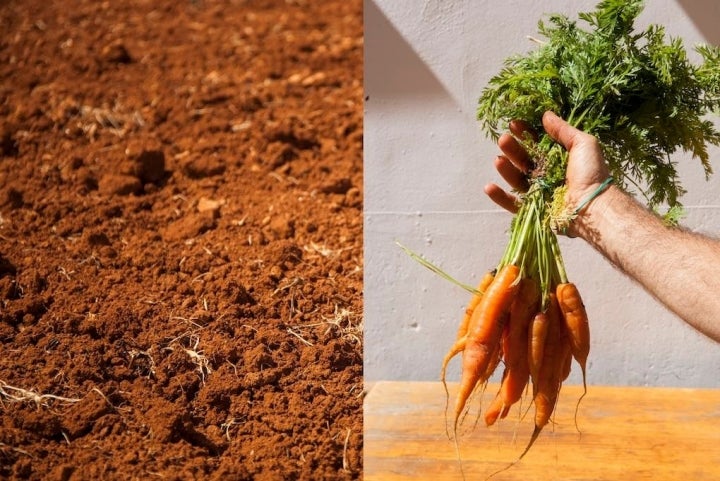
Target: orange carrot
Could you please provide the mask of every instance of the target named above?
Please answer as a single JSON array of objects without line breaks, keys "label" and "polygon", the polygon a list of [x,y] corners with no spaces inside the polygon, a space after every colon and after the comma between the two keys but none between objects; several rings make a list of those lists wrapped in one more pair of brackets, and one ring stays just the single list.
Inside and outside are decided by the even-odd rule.
[{"label": "orange carrot", "polygon": [[557,297],[564,322],[567,328],[572,352],[572,355],[580,366],[582,374],[584,391],[586,392],[586,364],[589,353],[590,345],[590,336],[588,318],[582,299],[578,290],[574,283],[564,283],[558,285],[556,288]]},{"label": "orange carrot", "polygon": [[487,289],[471,318],[465,340],[462,363],[462,371],[459,390],[455,405],[455,428],[468,399],[478,384],[486,382],[487,368],[493,361],[493,355],[500,340],[503,328],[502,320],[509,309],[518,285],[519,267],[509,264],[501,269]]},{"label": "orange carrot", "polygon": [[548,318],[546,312],[538,312],[534,317],[529,328],[528,333],[529,338],[528,345],[528,361],[530,374],[535,392],[538,382],[539,374],[543,358],[548,328]]},{"label": "orange carrot", "polygon": [[590,335],[588,318],[586,310],[578,289],[574,283],[564,283],[557,285],[556,290],[557,296],[564,323],[567,329],[572,356],[580,365],[583,384],[583,393],[580,397],[577,402],[575,414],[575,421],[576,429],[579,431],[577,420],[577,416],[580,403],[587,392],[586,375],[586,365],[590,347]]},{"label": "orange carrot", "polygon": [[540,367],[534,399],[535,407],[535,427],[527,446],[518,459],[519,460],[528,452],[543,428],[548,422],[555,407],[562,380],[563,371],[567,352],[569,348],[566,338],[565,328],[562,322],[557,299],[554,293],[550,293],[550,301],[546,312],[547,326],[547,334],[542,361]]},{"label": "orange carrot", "polygon": [[448,365],[452,358],[461,352],[464,351],[466,342],[466,337],[462,337],[456,341],[450,349],[446,354],[443,360],[441,368],[441,380],[445,385],[446,370]]},{"label": "orange carrot", "polygon": [[571,349],[569,344],[565,347],[567,347],[565,356],[563,360],[563,364],[561,380],[564,381],[568,378],[571,372],[571,363],[573,358]]},{"label": "orange carrot", "polygon": [[520,282],[517,294],[510,308],[509,321],[503,330],[502,343],[505,367],[498,395],[486,413],[485,420],[488,426],[492,425],[498,418],[505,418],[511,406],[521,398],[530,376],[528,360],[528,328],[535,312],[537,312],[540,294],[534,281],[529,278],[522,278]]},{"label": "orange carrot", "polygon": [[[503,344],[501,341],[496,343],[494,350],[490,357],[490,361],[481,379],[487,380],[492,376],[503,357]],[[505,411],[498,394],[493,402],[486,412],[485,417],[486,425],[488,426],[493,425],[499,414],[500,415]],[[506,312],[501,321],[503,327],[501,336],[504,336],[508,328],[508,322],[509,316]],[[503,372],[503,377],[506,375]]]},{"label": "orange carrot", "polygon": [[487,380],[492,376],[503,357],[503,345],[501,341],[502,334],[507,328],[509,317],[507,312],[500,317],[499,323],[501,326],[501,333],[494,344],[492,353],[491,354],[485,371],[481,379]]},{"label": "orange carrot", "polygon": [[472,315],[488,287],[495,277],[495,270],[491,270],[485,274],[479,283],[476,289],[479,293],[473,295],[462,320],[456,337],[456,341],[443,359],[441,370],[441,380],[445,385],[445,376],[448,364],[453,357],[463,351],[465,347],[465,338]]},{"label": "orange carrot", "polygon": [[510,406],[506,406],[499,395],[494,398],[491,404],[485,412],[484,420],[485,420],[487,426],[491,426],[496,422],[499,417],[503,419],[509,410]]},{"label": "orange carrot", "polygon": [[529,278],[523,278],[520,284],[517,296],[510,309],[509,325],[503,338],[503,345],[505,368],[505,373],[502,381],[500,394],[505,405],[509,407],[520,399],[530,376],[530,368],[528,360],[528,329],[534,315],[537,311],[540,298],[540,294],[535,282]]},{"label": "orange carrot", "polygon": [[464,337],[467,332],[468,326],[473,313],[487,288],[495,277],[495,270],[491,270],[486,273],[480,281],[476,289],[478,293],[473,295],[466,309],[465,314],[462,320],[457,333],[456,340]]},{"label": "orange carrot", "polygon": [[[564,338],[564,327],[560,315],[559,308],[556,296],[550,293],[550,300],[547,310],[548,329],[543,358],[538,377],[538,389],[535,397],[536,407],[536,413],[535,422],[536,426],[544,427],[550,418],[560,385],[566,357],[563,352]],[[538,405],[538,398],[541,404]]]}]

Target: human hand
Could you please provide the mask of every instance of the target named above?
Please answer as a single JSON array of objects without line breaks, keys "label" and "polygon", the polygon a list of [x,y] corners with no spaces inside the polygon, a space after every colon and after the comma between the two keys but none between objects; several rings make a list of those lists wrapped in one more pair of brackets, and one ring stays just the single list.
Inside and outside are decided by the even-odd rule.
[{"label": "human hand", "polygon": [[[569,155],[566,176],[566,203],[572,207],[578,205],[609,177],[609,171],[597,139],[593,136],[576,129],[552,112],[546,112],[543,117],[543,126],[549,135],[568,150]],[[518,192],[525,192],[528,187],[527,174],[531,166],[531,161],[528,154],[516,138],[521,138],[530,131],[526,123],[519,121],[510,122],[511,135],[506,133],[499,138],[498,145],[502,152],[495,160],[495,168],[512,189]],[[518,211],[517,197],[494,183],[489,183],[484,189],[489,198],[501,207],[513,213]]]}]

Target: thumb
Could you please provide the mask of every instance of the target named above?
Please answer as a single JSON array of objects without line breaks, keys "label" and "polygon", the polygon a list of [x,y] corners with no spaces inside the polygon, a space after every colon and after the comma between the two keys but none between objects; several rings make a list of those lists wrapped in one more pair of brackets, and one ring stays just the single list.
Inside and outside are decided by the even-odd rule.
[{"label": "thumb", "polygon": [[572,126],[553,112],[547,111],[543,116],[542,120],[545,131],[557,142],[564,146],[567,150],[571,150],[574,144],[580,140],[584,133]]}]

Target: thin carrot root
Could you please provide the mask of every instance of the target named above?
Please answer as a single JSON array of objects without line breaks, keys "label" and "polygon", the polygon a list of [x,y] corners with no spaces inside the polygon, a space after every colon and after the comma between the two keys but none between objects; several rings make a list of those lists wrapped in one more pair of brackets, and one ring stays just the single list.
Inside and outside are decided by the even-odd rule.
[{"label": "thin carrot root", "polygon": [[444,357],[441,369],[441,380],[445,386],[446,393],[447,393],[446,378],[446,373],[447,367],[450,361],[458,354],[465,350],[466,338],[464,337],[457,340],[455,343]]},{"label": "thin carrot root", "polygon": [[477,398],[480,405],[477,411],[477,414],[471,428],[469,430],[471,433],[476,428],[478,424],[481,417],[482,411],[482,399],[484,396],[488,384],[487,381],[477,385],[475,389],[469,398],[467,405],[458,421],[458,426],[465,424],[465,418],[469,415],[470,411],[470,404],[473,400]]},{"label": "thin carrot root", "polygon": [[585,366],[581,364],[581,370],[583,385],[583,391],[582,395],[578,398],[575,409],[574,418],[575,427],[578,433],[583,434],[579,427],[578,420],[578,416],[580,404],[584,397],[586,396],[587,392]]},{"label": "thin carrot root", "polygon": [[[445,414],[446,420],[449,406],[449,391],[447,386],[446,377],[446,373],[447,367],[450,361],[458,354],[464,350],[465,346],[465,337],[457,340],[448,352],[445,357],[442,364],[441,373],[441,381],[443,385],[445,391],[446,397]],[[447,421],[446,423],[446,433],[449,439],[450,438],[450,434],[447,428]]]}]

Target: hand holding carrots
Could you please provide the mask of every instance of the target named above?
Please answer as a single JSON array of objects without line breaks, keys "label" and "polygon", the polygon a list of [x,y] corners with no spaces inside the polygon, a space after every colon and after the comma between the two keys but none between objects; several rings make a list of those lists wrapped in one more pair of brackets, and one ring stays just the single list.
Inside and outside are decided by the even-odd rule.
[{"label": "hand holding carrots", "polygon": [[[567,186],[566,199],[567,204],[577,206],[595,190],[609,175],[608,167],[596,138],[575,128],[552,112],[546,112],[543,118],[543,126],[549,135],[568,150]],[[499,138],[498,145],[503,153],[494,160],[496,169],[512,190],[521,193],[527,192],[528,187],[527,176],[531,163],[529,155],[518,140],[528,135],[535,136],[523,121],[511,121],[510,131]],[[493,182],[485,186],[485,193],[499,206],[513,213],[518,212],[518,198]],[[573,229],[572,225],[567,233],[571,236],[577,235],[581,229]],[[583,222],[580,215],[573,224]]]}]

